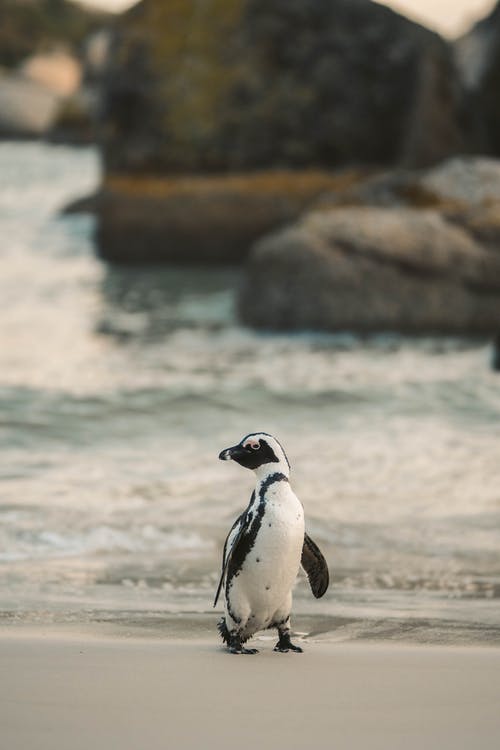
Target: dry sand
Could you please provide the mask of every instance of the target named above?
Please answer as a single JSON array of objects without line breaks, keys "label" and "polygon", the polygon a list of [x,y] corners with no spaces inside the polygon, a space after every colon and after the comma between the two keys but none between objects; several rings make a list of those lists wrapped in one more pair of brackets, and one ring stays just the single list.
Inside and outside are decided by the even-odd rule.
[{"label": "dry sand", "polygon": [[174,750],[215,748],[219,750],[278,749],[387,750],[497,750],[500,746],[500,649],[358,644],[306,643],[304,654],[275,654],[270,641],[258,644],[262,651],[257,656],[231,656],[218,647],[215,640],[152,640],[65,633],[49,629],[34,631],[6,629],[0,633],[0,747],[4,750]]}]

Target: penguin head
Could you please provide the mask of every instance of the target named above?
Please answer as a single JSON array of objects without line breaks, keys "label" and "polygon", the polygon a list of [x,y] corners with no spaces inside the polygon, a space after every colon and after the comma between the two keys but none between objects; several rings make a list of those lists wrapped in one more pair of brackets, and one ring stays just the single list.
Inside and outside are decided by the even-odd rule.
[{"label": "penguin head", "polygon": [[269,470],[284,473],[287,477],[290,470],[290,466],[286,455],[281,445],[277,439],[266,433],[261,432],[257,433],[252,433],[244,437],[239,444],[223,450],[219,455],[219,460],[232,460],[244,467],[255,471],[260,474]]}]

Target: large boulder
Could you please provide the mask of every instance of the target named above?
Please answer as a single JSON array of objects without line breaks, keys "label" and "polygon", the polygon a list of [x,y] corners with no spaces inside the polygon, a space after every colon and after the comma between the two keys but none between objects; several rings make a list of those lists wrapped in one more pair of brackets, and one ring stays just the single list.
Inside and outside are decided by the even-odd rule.
[{"label": "large boulder", "polygon": [[330,167],[348,163],[390,164],[401,161],[412,165],[430,164],[463,147],[460,119],[461,95],[449,45],[437,35],[381,5],[369,0],[208,0],[204,2],[144,0],[124,15],[117,25],[104,99],[103,142],[106,171],[159,173],[243,171],[259,168]]},{"label": "large boulder", "polygon": [[299,223],[266,237],[256,244],[248,264],[246,280],[240,296],[240,312],[244,322],[255,327],[270,329],[305,329],[375,331],[386,330],[419,333],[469,332],[473,333],[497,331],[500,318],[500,255],[481,246],[463,230],[446,222],[436,211],[403,208],[353,207],[314,212],[304,217]]}]

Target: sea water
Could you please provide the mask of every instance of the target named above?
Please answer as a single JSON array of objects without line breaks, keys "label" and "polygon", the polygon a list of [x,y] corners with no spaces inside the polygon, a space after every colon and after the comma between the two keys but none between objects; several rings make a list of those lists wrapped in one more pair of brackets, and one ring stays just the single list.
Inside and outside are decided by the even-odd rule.
[{"label": "sea water", "polygon": [[213,625],[212,603],[225,533],[248,501],[254,476],[237,465],[217,461],[218,452],[251,431],[268,431],[282,440],[292,464],[292,485],[304,504],[308,531],[329,559],[332,587],[323,599],[315,602],[302,575],[295,591],[295,628],[318,638],[388,637],[453,642],[500,642],[500,376],[489,369],[489,342],[454,338],[411,339],[387,334],[364,339],[353,334],[261,334],[239,325],[234,306],[242,271],[236,268],[115,268],[96,259],[93,216],[60,213],[69,201],[93,191],[99,183],[99,160],[95,149],[8,142],[0,144],[0,615],[5,622],[108,620],[153,627],[164,633],[173,617]]}]

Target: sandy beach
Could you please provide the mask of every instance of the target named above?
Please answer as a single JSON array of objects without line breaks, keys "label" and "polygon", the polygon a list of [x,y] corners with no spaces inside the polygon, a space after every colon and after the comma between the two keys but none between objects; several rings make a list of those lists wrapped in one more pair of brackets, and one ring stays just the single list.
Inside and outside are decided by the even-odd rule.
[{"label": "sandy beach", "polygon": [[359,644],[306,643],[304,655],[272,653],[272,640],[259,643],[260,653],[254,657],[230,656],[214,640],[155,640],[75,632],[71,630],[6,628],[0,636],[0,663],[3,669],[0,690],[0,719],[2,746],[11,750],[112,750],[135,750],[219,748],[285,748],[292,750],[331,748],[411,749],[497,750],[500,739],[500,649]]}]

